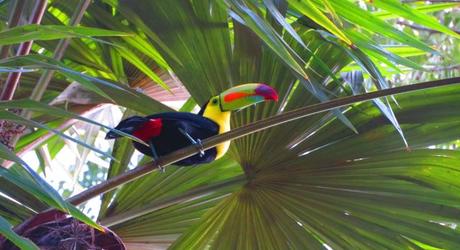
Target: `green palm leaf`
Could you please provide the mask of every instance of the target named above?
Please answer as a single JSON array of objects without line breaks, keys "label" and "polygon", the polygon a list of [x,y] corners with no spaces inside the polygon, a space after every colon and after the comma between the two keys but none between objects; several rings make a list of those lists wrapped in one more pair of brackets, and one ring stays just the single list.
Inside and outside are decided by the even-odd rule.
[{"label": "green palm leaf", "polygon": [[[113,194],[112,203],[106,202],[100,218],[123,236],[127,243],[137,247],[141,243],[160,246],[174,242],[172,248],[261,248],[265,249],[301,248],[307,246],[314,248],[419,248],[421,244],[444,248],[458,247],[458,232],[434,222],[455,222],[457,194],[436,186],[441,182],[415,174],[420,170],[432,167],[428,162],[441,160],[440,152],[425,150],[427,146],[451,139],[459,131],[451,129],[458,124],[448,118],[454,110],[441,107],[445,95],[458,96],[458,86],[430,92],[431,100],[427,101],[423,93],[415,93],[396,98],[402,110],[390,111],[392,106],[386,102],[386,112],[381,113],[378,108],[368,103],[357,104],[343,112],[360,133],[356,135],[331,114],[319,114],[241,138],[232,142],[231,157],[236,161],[234,167],[222,168],[226,163],[218,161],[209,165],[201,166],[202,170],[169,168],[166,174],[153,173],[124,186]],[[232,17],[236,18],[228,25],[221,5],[209,2],[172,4],[146,3],[126,4],[142,17],[152,7],[156,18],[150,18],[151,12],[143,18],[149,28],[182,59],[179,64],[165,54],[165,58],[195,99],[202,103],[210,95],[228,87],[233,82],[266,82],[277,88],[283,100],[280,104],[269,104],[235,113],[231,125],[235,127],[303,106],[318,103],[317,97],[298,78],[265,41],[272,30],[263,35],[262,24],[244,26],[238,23],[243,11],[251,17],[260,13],[251,5],[243,6],[237,1],[230,1],[230,6],[239,8]],[[327,98],[344,95],[349,90],[328,78],[330,72],[337,73],[351,61],[340,45],[330,44],[314,30],[292,24],[298,35],[280,36],[306,63],[305,71],[316,83],[320,83]],[[248,178],[246,184],[215,190],[213,194],[190,198],[188,190],[192,193],[220,181],[243,174]],[[387,84],[372,61],[361,51],[356,61],[365,61],[361,67],[370,70],[380,88],[388,88]],[[450,151],[444,152],[452,161],[443,163],[435,170],[440,174],[458,159],[458,154]],[[395,127],[403,131],[413,152],[406,152]],[[341,9],[334,1],[330,1],[338,16],[350,21],[348,12]],[[401,63],[400,59],[381,52],[382,58]],[[444,110],[432,119],[431,106]],[[299,36],[315,57],[302,50]],[[391,28],[384,34],[392,38],[398,33]],[[429,47],[416,42],[408,42],[413,46],[426,49]],[[203,73],[192,75],[201,64],[210,68],[201,68]],[[445,213],[435,210],[440,205],[448,208]],[[388,123],[387,118],[398,117],[398,122]],[[187,24],[194,29],[195,35],[185,29]],[[373,29],[368,24],[354,20],[360,25]],[[212,5],[212,14],[202,11]],[[177,13],[178,18],[167,15],[172,12]],[[227,61],[229,53],[232,57],[231,63]],[[229,34],[234,36],[234,40],[228,39]],[[446,120],[441,125],[437,119]],[[326,69],[320,60],[328,64]]]},{"label": "green palm leaf", "polygon": [[398,1],[394,0],[376,0],[371,3],[377,7],[398,15],[407,19],[423,25],[446,34],[456,37],[457,39],[460,38],[460,35],[453,31],[447,27],[440,24],[437,19],[432,16],[423,13],[411,8],[406,5],[402,4]]},{"label": "green palm leaf", "polygon": [[[457,223],[458,197],[456,180],[460,170],[456,166],[460,155],[455,151],[422,149],[430,144],[458,137],[458,129],[451,129],[459,124],[451,115],[453,110],[437,113],[436,118],[431,118],[432,112],[423,113],[419,111],[439,110],[443,104],[443,98],[455,98],[459,93],[459,87],[449,87],[431,92],[429,101],[421,99],[426,93],[416,93],[402,96],[397,99],[403,109],[395,114],[406,119],[400,121],[413,150],[409,152],[399,151],[395,133],[390,129],[391,125],[382,122],[382,115],[368,116],[377,110],[367,103],[359,104],[348,117],[356,124],[359,119],[359,135],[351,133],[337,121],[327,124],[307,140],[290,150],[282,149],[287,140],[282,140],[281,131],[276,140],[281,145],[273,151],[281,153],[260,165],[255,179],[208,211],[205,216],[172,246],[179,248],[186,246],[220,248],[261,248],[320,245],[324,243],[334,248],[377,248],[414,247],[412,239],[432,246],[447,249],[459,247],[458,230],[441,225],[441,223]],[[439,126],[439,133],[424,134],[428,127]],[[412,104],[412,100],[419,100],[419,104]]]},{"label": "green palm leaf", "polygon": [[6,45],[19,43],[31,40],[50,40],[74,37],[89,37],[87,38],[98,36],[125,36],[130,34],[110,30],[106,30],[98,28],[84,27],[75,27],[52,25],[36,25],[32,24],[17,27],[7,30],[0,32],[0,45]]},{"label": "green palm leaf", "polygon": [[[234,140],[228,155],[210,164],[191,168],[168,167],[165,173],[153,172],[148,157],[141,158],[136,169],[131,166],[137,156],[128,138],[115,141],[107,179],[109,183],[132,172],[151,173],[104,194],[98,220],[116,231],[132,249],[153,247],[228,249],[306,249],[423,249],[432,248],[455,249],[460,247],[459,230],[453,226],[459,222],[458,166],[460,154],[455,150],[432,149],[458,139],[460,87],[453,86],[394,96],[391,103],[386,97],[345,107],[328,106],[328,112],[308,114],[303,118],[258,132]],[[188,111],[230,86],[247,82],[264,82],[276,88],[280,95],[280,103],[267,103],[232,114],[232,127],[236,128],[278,115],[291,114],[293,120],[301,113],[287,113],[295,109],[310,107],[329,100],[392,86],[385,77],[410,70],[401,66],[422,70],[426,52],[435,53],[428,41],[395,28],[388,18],[401,17],[457,37],[426,14],[452,5],[426,6],[401,4],[388,0],[375,1],[364,6],[352,1],[282,0],[250,1],[230,0],[208,1],[109,1],[93,2],[82,21],[83,26],[117,30],[130,36],[107,36],[104,41],[75,37],[61,62],[49,60],[55,45],[53,40],[38,41],[33,49],[43,55],[4,59],[0,71],[50,69],[61,71],[52,80],[43,99],[44,103],[63,103],[69,81],[79,82],[91,96],[90,105],[113,103],[126,107],[125,116],[156,113],[172,109],[133,89],[133,79],[151,79],[151,83],[167,83],[160,74],[173,72],[192,95],[180,110]],[[31,214],[48,206],[67,207],[56,194],[41,193],[33,179],[8,170],[0,180],[0,191],[21,204],[6,200],[0,207],[0,215],[15,225]],[[68,119],[88,120],[42,103],[14,101],[0,104],[3,108],[20,107],[36,111],[33,121],[2,113],[6,118],[40,128],[20,139],[18,147],[23,149],[38,142],[47,143],[49,152],[55,155],[63,146],[46,133],[52,128],[61,131],[71,124]],[[73,11],[67,4],[54,1],[43,22],[47,25],[64,25]],[[29,96],[38,76],[37,72],[23,72],[24,76],[17,94],[22,97]],[[78,203],[107,190],[98,185],[69,200]],[[342,72],[358,69],[366,73],[350,82]],[[4,149],[0,153],[23,164],[11,151]],[[373,12],[366,10],[372,4],[385,11]],[[53,118],[44,114],[47,108],[57,113]],[[5,6],[0,3],[0,13],[7,13]],[[159,162],[173,162],[167,156]],[[71,102],[70,110],[80,106]],[[359,96],[347,100],[364,100]],[[15,165],[12,171],[23,171]],[[408,148],[401,140],[407,140]]]},{"label": "green palm leaf", "polygon": [[7,220],[0,216],[0,233],[4,236],[9,240],[13,242],[14,244],[22,249],[27,250],[37,250],[39,249],[34,243],[27,239],[16,234],[11,228],[12,227]]}]

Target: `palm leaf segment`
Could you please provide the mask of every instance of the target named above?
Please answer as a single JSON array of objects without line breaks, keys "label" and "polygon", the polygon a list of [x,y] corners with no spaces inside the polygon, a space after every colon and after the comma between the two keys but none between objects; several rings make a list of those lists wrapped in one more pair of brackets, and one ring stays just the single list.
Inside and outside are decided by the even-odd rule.
[{"label": "palm leaf segment", "polygon": [[[430,246],[447,249],[454,249],[460,246],[459,230],[450,226],[458,222],[458,167],[459,153],[451,150],[428,150],[428,146],[449,141],[459,136],[458,121],[452,117],[458,116],[460,91],[459,87],[450,87],[396,97],[400,108],[394,114],[410,146],[410,151],[406,148],[390,117],[371,103],[356,104],[343,115],[321,114],[273,128],[235,141],[232,145],[231,156],[206,166],[194,169],[172,168],[165,175],[153,174],[122,187],[115,195],[109,206],[103,208],[100,218],[105,221],[130,244],[137,246],[143,242],[166,244],[174,243],[172,248],[256,249],[315,248],[354,249],[367,248],[416,249]],[[265,105],[237,113],[233,121],[234,127],[282,112],[344,94],[348,91],[337,79],[330,81],[334,75],[350,61],[350,52],[320,32],[300,24],[292,24],[302,40],[307,42],[308,50],[289,35],[271,37],[282,28],[274,19],[264,20],[256,7],[246,5],[238,1],[219,3],[212,1],[180,1],[176,5],[159,1],[126,2],[127,16],[139,15],[144,22],[176,54],[174,59],[165,54],[165,59],[199,104],[211,95],[239,82],[266,82],[277,88],[285,100],[277,105]],[[361,63],[379,85],[380,77],[371,60]],[[291,49],[292,62],[273,51],[282,45]],[[116,220],[117,216],[129,214],[136,210],[138,216]],[[303,64],[294,55],[298,55],[308,67],[301,67],[301,73],[295,63]],[[180,195],[189,190],[199,190],[195,195]],[[362,54],[355,55],[354,60],[364,60]],[[349,124],[356,126],[357,134],[351,130]],[[229,23],[227,18],[229,13],[234,19]],[[419,48],[426,48],[416,42]],[[207,186],[220,188],[202,188]]]}]

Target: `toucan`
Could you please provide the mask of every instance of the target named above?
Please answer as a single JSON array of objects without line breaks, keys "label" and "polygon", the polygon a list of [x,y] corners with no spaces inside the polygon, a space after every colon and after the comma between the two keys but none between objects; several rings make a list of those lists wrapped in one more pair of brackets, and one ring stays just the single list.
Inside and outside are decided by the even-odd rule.
[{"label": "toucan", "polygon": [[[198,147],[201,152],[196,154],[175,163],[175,165],[184,166],[188,166],[208,163],[220,158],[226,153],[230,145],[230,141],[225,142],[214,147],[204,151],[201,142],[203,139],[226,132],[230,130],[230,123],[231,111],[239,110],[260,102],[271,100],[278,101],[278,93],[271,87],[262,83],[249,83],[236,86],[229,89],[216,96],[211,97],[201,108],[198,114],[183,112],[167,112],[155,114],[143,117],[139,116],[132,116],[120,122],[115,129],[137,137],[151,146],[149,147],[139,142],[133,141],[134,147],[144,154],[153,157],[154,161],[161,157],[181,148],[188,146],[192,144]],[[122,136],[114,131],[109,131],[106,135],[106,139],[114,139]]]}]

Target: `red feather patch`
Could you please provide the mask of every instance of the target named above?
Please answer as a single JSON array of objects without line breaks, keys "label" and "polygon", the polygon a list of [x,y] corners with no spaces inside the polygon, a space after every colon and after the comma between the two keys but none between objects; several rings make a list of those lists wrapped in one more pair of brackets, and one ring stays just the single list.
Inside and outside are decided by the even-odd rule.
[{"label": "red feather patch", "polygon": [[144,141],[147,141],[156,136],[160,135],[162,128],[162,119],[150,119],[150,120],[141,125],[136,131],[134,131],[133,135]]}]

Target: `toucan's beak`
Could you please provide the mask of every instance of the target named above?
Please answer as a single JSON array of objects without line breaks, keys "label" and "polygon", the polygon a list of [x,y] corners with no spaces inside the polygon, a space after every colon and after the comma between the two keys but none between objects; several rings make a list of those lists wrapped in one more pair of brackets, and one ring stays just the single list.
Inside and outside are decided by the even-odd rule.
[{"label": "toucan's beak", "polygon": [[265,84],[261,83],[250,83],[236,86],[229,89],[225,91],[220,94],[220,102],[222,111],[231,111],[241,109],[246,107],[263,101],[272,100],[278,101],[278,95],[276,91],[271,87]]}]

